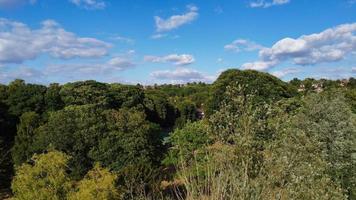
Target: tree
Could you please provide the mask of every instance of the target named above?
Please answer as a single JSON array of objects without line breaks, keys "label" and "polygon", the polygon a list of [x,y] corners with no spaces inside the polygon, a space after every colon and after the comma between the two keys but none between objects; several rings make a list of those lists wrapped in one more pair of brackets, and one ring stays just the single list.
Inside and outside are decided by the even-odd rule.
[{"label": "tree", "polygon": [[110,110],[106,112],[108,131],[98,142],[98,145],[93,148],[89,153],[90,157],[97,162],[101,163],[105,167],[118,173],[123,195],[127,198],[132,198],[143,191],[152,191],[155,184],[157,184],[158,169],[163,153],[162,154],[163,149],[161,145],[160,130],[159,126],[145,120],[146,117],[144,113],[134,109],[125,109],[125,108],[118,111]]},{"label": "tree", "polygon": [[168,100],[168,96],[161,92],[157,91],[145,91],[145,98],[144,100],[145,112],[147,115],[147,119],[152,122],[157,123],[162,127],[168,128],[173,126],[176,118],[176,112],[174,107]]},{"label": "tree", "polygon": [[327,171],[328,169],[328,163],[322,156],[323,153],[318,140],[307,132],[302,131],[295,127],[290,126],[290,122],[286,122],[275,136],[275,140],[269,144],[263,154],[264,156],[264,164],[262,173],[258,176],[256,180],[261,187],[261,194],[262,199],[346,199],[346,196],[338,183],[333,181]]},{"label": "tree", "polygon": [[342,94],[333,92],[317,95],[310,95],[305,100],[305,105],[294,121],[295,128],[306,133],[311,137],[316,138],[321,145],[320,147],[322,151],[321,156],[327,161],[328,165],[327,172],[334,181],[342,186],[342,187],[352,198],[356,196],[354,188],[356,188],[356,168],[354,156],[356,152],[356,121],[355,114],[352,113]]},{"label": "tree", "polygon": [[87,174],[78,184],[75,191],[70,193],[68,196],[68,200],[114,200],[119,198],[119,193],[116,187],[116,183],[117,175],[112,173],[108,170],[99,166],[97,163],[94,168],[87,173]]},{"label": "tree", "polygon": [[197,120],[198,119],[197,112],[197,108],[195,104],[192,101],[188,100],[184,100],[181,102],[177,103],[178,111],[178,116],[180,116],[176,119],[176,123],[175,126],[178,127],[183,127],[188,121],[193,122]]},{"label": "tree", "polygon": [[32,147],[33,149],[33,142],[35,134],[35,129],[40,125],[40,121],[41,121],[40,117],[37,113],[33,112],[27,112],[23,114],[22,114],[20,118],[20,123],[17,128],[17,134],[15,138],[15,143],[11,150],[13,161],[16,166],[20,166],[23,162],[25,162],[32,157],[33,152]]},{"label": "tree", "polygon": [[39,127],[36,131],[37,132],[33,147],[36,153],[41,153],[45,152],[49,149],[55,149],[63,152],[72,157],[70,163],[72,170],[72,175],[78,178],[82,177],[93,165],[93,160],[88,155],[91,150],[96,147],[98,143],[104,136],[107,132],[107,126],[105,118],[102,114],[103,110],[99,106],[91,105],[82,105],[80,106],[69,106],[62,110],[51,113],[47,123]]},{"label": "tree", "polygon": [[173,133],[171,133],[167,140],[171,146],[168,152],[167,156],[164,160],[165,165],[173,165],[177,166],[181,161],[187,162],[191,162],[194,158],[194,152],[207,146],[211,144],[211,139],[208,134],[208,127],[204,121],[194,122],[195,123],[188,122],[185,126],[180,129],[176,129]]},{"label": "tree", "polygon": [[224,94],[228,87],[243,87],[245,95],[254,94],[255,96],[253,104],[254,105],[261,103],[269,103],[273,101],[277,101],[283,98],[287,98],[296,95],[296,91],[294,87],[290,87],[288,84],[273,76],[267,73],[260,72],[252,70],[245,70],[243,71],[235,69],[231,69],[222,73],[214,83],[213,86],[212,94],[207,110],[207,114],[212,114],[220,108],[222,102],[229,100]]},{"label": "tree", "polygon": [[91,158],[99,162],[110,169],[118,172],[128,165],[144,165],[149,166],[158,162],[159,162],[161,156],[160,149],[159,127],[145,120],[145,114],[134,109],[121,109],[118,111],[110,110],[105,113],[108,127],[108,131],[102,138],[98,140],[98,144],[90,152]]},{"label": "tree", "polygon": [[42,113],[44,110],[44,95],[46,91],[46,87],[41,85],[31,84],[27,84],[22,80],[15,80],[9,84],[8,89],[8,98],[6,99],[6,103],[9,107],[9,113],[14,115],[18,117],[22,115],[24,112],[28,112],[33,111],[37,113]]},{"label": "tree", "polygon": [[[211,115],[208,120],[208,130],[193,132],[182,138],[188,138],[188,140],[180,140],[189,144],[193,141],[189,138],[210,135],[212,140],[208,145],[204,145],[192,152],[188,160],[180,159],[177,165],[179,177],[184,180],[187,193],[187,199],[197,199],[204,196],[208,199],[258,199],[261,186],[257,183],[256,178],[260,175],[263,168],[263,156],[264,142],[270,138],[265,136],[271,133],[266,127],[268,106],[260,105],[257,107],[253,107],[254,94],[246,95],[243,87],[228,87],[223,95],[227,98],[221,105],[220,110]],[[181,148],[179,156],[183,157],[185,150]],[[190,147],[182,146],[182,148],[186,147],[189,151]]]},{"label": "tree", "polygon": [[125,108],[130,108],[137,107],[143,104],[144,98],[144,93],[143,89],[139,86],[126,85],[118,84],[114,83],[109,85],[108,94],[107,93],[109,103],[109,107],[114,109]]},{"label": "tree", "polygon": [[[8,111],[8,107],[4,103],[0,101],[0,181],[0,187],[6,188],[10,188],[11,178],[13,174],[13,164],[12,162],[10,150],[13,144],[15,135],[16,135],[16,121],[13,116],[9,115]],[[1,91],[0,94],[1,96]]]},{"label": "tree", "polygon": [[[178,174],[185,184],[187,199],[197,199],[203,197],[209,199],[328,199],[345,199],[346,195],[344,195],[339,183],[333,180],[328,171],[328,162],[323,156],[322,145],[316,136],[311,137],[308,131],[302,131],[292,124],[302,120],[295,116],[295,109],[289,110],[290,105],[294,106],[294,102],[283,102],[276,108],[264,105],[252,106],[254,94],[246,95],[242,87],[234,88],[228,87],[225,96],[230,100],[223,103],[219,111],[210,116],[209,134],[214,138],[213,144],[193,150],[193,159],[181,159],[176,166],[179,170]],[[201,135],[199,131],[190,134],[196,136]],[[289,122],[289,117],[293,118],[293,122]],[[304,116],[303,120],[307,120]],[[271,125],[268,123],[276,123]]]},{"label": "tree", "polygon": [[49,199],[56,200],[60,200],[65,199],[67,194],[71,187],[71,183],[66,172],[68,163],[69,157],[63,153],[55,151],[53,151],[46,154],[38,155],[33,155],[32,160],[33,164],[24,164],[18,168],[17,168],[15,176],[12,183],[12,190],[14,195],[14,199],[19,200],[34,200],[32,199],[45,200]]},{"label": "tree", "polygon": [[98,104],[103,106],[107,106],[108,102],[107,96],[108,90],[108,85],[104,83],[100,83],[92,80],[87,80],[89,81],[80,81],[72,83],[68,83],[62,86],[60,92],[61,97],[64,102],[65,106],[72,105],[79,105],[94,104]]},{"label": "tree", "polygon": [[60,85],[56,83],[53,83],[49,85],[46,91],[44,98],[46,106],[46,111],[54,111],[62,109],[64,107],[64,103],[61,98],[60,93],[61,87]]},{"label": "tree", "polygon": [[145,114],[134,109],[123,109],[118,111],[112,110],[103,110],[101,106],[91,105],[84,105],[80,106],[69,106],[62,110],[52,113],[49,118],[47,123],[38,128],[34,145],[38,153],[42,153],[52,148],[64,152],[72,157],[70,163],[72,175],[77,178],[81,178],[93,165],[95,162],[99,162],[105,167],[116,172],[122,171],[126,166],[150,166],[157,165],[162,155],[160,146],[159,127],[145,120]]}]

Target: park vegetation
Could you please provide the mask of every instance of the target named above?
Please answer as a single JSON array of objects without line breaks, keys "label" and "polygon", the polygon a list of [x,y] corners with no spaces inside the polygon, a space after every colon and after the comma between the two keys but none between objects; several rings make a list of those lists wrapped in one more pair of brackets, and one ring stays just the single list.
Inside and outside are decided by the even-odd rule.
[{"label": "park vegetation", "polygon": [[0,199],[29,200],[119,200],[140,199],[195,200],[266,200],[312,199],[325,200],[337,199],[356,200],[356,79],[335,80],[295,79],[285,82],[269,74],[250,70],[231,70],[224,71],[213,84],[198,83],[155,85],[149,86],[100,83],[92,80],[69,83],[62,85],[54,83],[46,86],[26,83],[22,80],[15,80],[6,85],[0,85]]}]

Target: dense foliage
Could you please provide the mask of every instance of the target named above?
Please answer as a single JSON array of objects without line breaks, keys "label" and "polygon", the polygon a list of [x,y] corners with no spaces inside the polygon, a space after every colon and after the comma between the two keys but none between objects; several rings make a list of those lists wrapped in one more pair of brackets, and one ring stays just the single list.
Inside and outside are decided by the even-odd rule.
[{"label": "dense foliage", "polygon": [[336,80],[294,79],[288,83],[268,74],[250,70],[226,70],[213,84],[195,83],[180,85],[159,85],[149,86],[100,83],[95,81],[81,81],[62,85],[54,83],[47,86],[28,84],[21,80],[16,80],[6,85],[0,85],[0,199],[6,194],[20,200],[41,199],[75,200],[84,199],[184,199],[188,200],[203,199],[219,200],[228,199],[356,199],[356,81],[353,77],[348,80]]}]

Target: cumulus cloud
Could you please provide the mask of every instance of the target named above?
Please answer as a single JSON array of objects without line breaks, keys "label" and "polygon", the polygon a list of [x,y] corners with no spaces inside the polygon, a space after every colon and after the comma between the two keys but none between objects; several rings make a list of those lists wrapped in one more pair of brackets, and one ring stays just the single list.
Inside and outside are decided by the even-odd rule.
[{"label": "cumulus cloud", "polygon": [[288,75],[295,74],[301,71],[299,70],[301,69],[293,68],[287,68],[277,71],[272,72],[271,74],[279,78],[282,78]]},{"label": "cumulus cloud", "polygon": [[0,63],[21,63],[27,60],[34,59],[40,55],[46,53],[53,57],[57,58],[66,59],[78,57],[83,58],[90,58],[106,56],[111,45],[107,43],[94,38],[83,37],[79,37],[72,33],[65,30],[56,22],[52,20],[43,21],[40,29],[32,30],[26,25],[22,23],[5,19],[0,19]]},{"label": "cumulus cloud", "polygon": [[111,59],[107,62],[107,64],[109,67],[110,68],[121,71],[135,67],[135,64],[130,60],[126,58],[120,57],[115,57]]},{"label": "cumulus cloud", "polygon": [[27,4],[35,4],[37,0],[0,0],[0,8],[11,8]]},{"label": "cumulus cloud", "polygon": [[334,62],[342,60],[348,55],[356,52],[356,22],[351,24],[343,24],[336,27],[327,29],[319,33],[308,35],[304,35],[296,39],[290,38],[285,38],[277,42],[270,48],[264,48],[259,51],[260,60],[255,62],[247,63],[243,64],[243,68],[262,70],[266,70],[275,66],[284,61],[291,61],[297,65],[312,65],[322,63]]},{"label": "cumulus cloud", "polygon": [[259,1],[254,1],[250,2],[250,7],[253,8],[267,8],[272,6],[281,5],[285,4],[290,3],[290,0],[270,0],[272,1],[264,0],[257,0]]},{"label": "cumulus cloud", "polygon": [[227,51],[241,52],[242,51],[252,51],[259,50],[264,48],[263,46],[256,43],[252,41],[244,39],[237,39],[231,43],[224,46],[224,49]]},{"label": "cumulus cloud", "polygon": [[181,68],[177,68],[174,70],[165,70],[152,72],[151,75],[154,78],[160,80],[169,80],[176,83],[196,82],[212,82],[215,78],[216,77],[206,75],[196,70],[188,68],[184,68],[180,67]]},{"label": "cumulus cloud", "polygon": [[156,26],[156,31],[159,32],[163,32],[172,30],[177,28],[183,25],[191,22],[195,20],[198,16],[198,9],[196,6],[190,5],[188,6],[187,7],[188,11],[185,13],[181,15],[174,15],[166,19],[164,19],[158,16],[155,16],[154,18]]},{"label": "cumulus cloud", "polygon": [[85,9],[92,10],[105,9],[106,7],[106,3],[104,1],[100,0],[69,0],[69,1],[77,6]]},{"label": "cumulus cloud", "polygon": [[273,61],[254,61],[256,62],[244,63],[242,66],[243,69],[251,69],[260,71],[264,71],[275,66],[276,64],[277,66],[277,62]]},{"label": "cumulus cloud", "polygon": [[122,71],[135,67],[136,65],[129,59],[122,57],[118,56],[120,57],[114,57],[104,63],[84,63],[72,64],[74,63],[68,64],[58,64],[50,65],[44,69],[44,73],[48,76],[58,75],[65,76],[69,75],[76,76],[95,76],[93,77],[100,75],[109,75],[113,73]]},{"label": "cumulus cloud", "polygon": [[22,66],[17,69],[6,72],[1,70],[0,73],[0,83],[7,83],[16,79],[23,79],[29,82],[38,83],[43,83],[45,78],[45,75],[40,71],[39,70],[23,66]]},{"label": "cumulus cloud", "polygon": [[144,57],[144,61],[148,62],[159,63],[166,63],[168,62],[173,63],[173,64],[182,66],[183,65],[188,65],[194,63],[195,59],[192,55],[186,54],[180,54],[182,55],[174,54],[169,54],[171,55],[163,56],[146,56]]}]

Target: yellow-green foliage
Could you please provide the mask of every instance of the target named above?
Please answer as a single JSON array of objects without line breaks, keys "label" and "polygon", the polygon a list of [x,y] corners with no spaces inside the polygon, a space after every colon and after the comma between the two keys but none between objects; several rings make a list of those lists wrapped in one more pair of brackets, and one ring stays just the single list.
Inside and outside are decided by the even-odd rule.
[{"label": "yellow-green foliage", "polygon": [[33,164],[24,164],[16,170],[16,175],[13,180],[12,185],[12,190],[14,194],[14,199],[19,200],[55,200],[64,199],[71,186],[70,181],[67,175],[66,170],[67,164],[69,157],[63,153],[54,151],[46,154],[36,155],[32,157]]},{"label": "yellow-green foliage", "polygon": [[69,194],[68,199],[71,200],[107,200],[118,199],[118,192],[115,187],[115,183],[117,176],[106,169],[102,168],[97,164],[92,170],[88,172],[85,178],[79,182],[76,191]]},{"label": "yellow-green foliage", "polygon": [[66,172],[68,170],[67,165],[69,158],[66,154],[57,151],[53,151],[46,154],[36,155],[32,157],[33,164],[24,164],[16,170],[16,175],[12,183],[12,188],[15,200],[60,200],[64,199],[75,200],[104,200],[119,199],[118,191],[115,186],[117,176],[106,169],[102,168],[97,164],[93,169],[89,171],[85,177],[74,186],[74,181],[71,180]]}]

